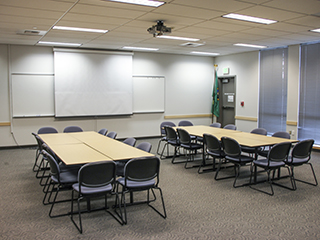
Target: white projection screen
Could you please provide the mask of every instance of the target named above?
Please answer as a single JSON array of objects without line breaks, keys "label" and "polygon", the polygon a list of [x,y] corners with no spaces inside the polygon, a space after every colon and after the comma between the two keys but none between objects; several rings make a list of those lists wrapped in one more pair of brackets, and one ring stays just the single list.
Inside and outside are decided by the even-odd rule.
[{"label": "white projection screen", "polygon": [[55,93],[55,117],[95,116],[122,115],[132,114],[133,110],[132,83],[132,53],[112,52],[85,50],[61,49],[54,48]]}]

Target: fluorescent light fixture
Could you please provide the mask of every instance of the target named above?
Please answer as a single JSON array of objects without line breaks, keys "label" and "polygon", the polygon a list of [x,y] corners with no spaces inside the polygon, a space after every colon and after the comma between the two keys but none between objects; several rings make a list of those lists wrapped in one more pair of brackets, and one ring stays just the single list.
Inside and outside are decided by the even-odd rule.
[{"label": "fluorescent light fixture", "polygon": [[123,47],[122,48],[122,49],[133,50],[150,51],[157,51],[160,49],[158,48],[151,48],[137,47],[125,46]]},{"label": "fluorescent light fixture", "polygon": [[236,46],[249,47],[254,48],[267,48],[267,46],[258,45],[248,44],[240,43],[235,44],[233,45]]},{"label": "fluorescent light fixture", "polygon": [[199,41],[200,39],[193,38],[181,37],[174,36],[160,35],[161,36],[157,36],[157,38],[161,38],[168,39],[177,40],[192,41]]},{"label": "fluorescent light fixture", "polygon": [[77,43],[69,43],[57,42],[53,42],[39,41],[38,44],[46,45],[55,46],[73,46],[77,47],[82,45],[83,44]]},{"label": "fluorescent light fixture", "polygon": [[153,7],[158,7],[164,4],[165,2],[160,1],[146,0],[103,0],[105,1],[118,2],[132,4],[148,6]]},{"label": "fluorescent light fixture", "polygon": [[320,28],[311,30],[309,31],[320,33]]},{"label": "fluorescent light fixture", "polygon": [[109,31],[107,30],[98,29],[82,28],[72,27],[58,26],[54,26],[53,29],[60,30],[78,31],[88,32],[99,33],[105,33]]},{"label": "fluorescent light fixture", "polygon": [[210,56],[214,56],[221,55],[219,53],[205,52],[192,51],[191,53],[193,54],[204,55]]},{"label": "fluorescent light fixture", "polygon": [[258,23],[265,24],[270,24],[275,23],[278,21],[267,19],[261,18],[244,15],[231,13],[229,14],[223,15],[222,17],[234,19],[246,21]]}]

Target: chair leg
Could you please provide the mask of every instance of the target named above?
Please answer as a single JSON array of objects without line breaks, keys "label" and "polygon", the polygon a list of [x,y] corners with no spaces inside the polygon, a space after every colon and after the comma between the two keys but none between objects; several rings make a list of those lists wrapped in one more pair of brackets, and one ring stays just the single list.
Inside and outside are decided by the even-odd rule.
[{"label": "chair leg", "polygon": [[[166,218],[167,216],[165,206],[162,192],[161,188],[157,187],[154,188],[157,189],[158,189],[161,197],[162,205],[163,209],[163,213],[162,213],[153,206],[151,205],[149,201],[148,201],[148,205],[149,206],[161,216],[161,217]],[[154,191],[151,188],[152,192]],[[148,196],[149,194],[149,192],[148,190]],[[149,196],[148,197],[148,200],[149,200]]]},{"label": "chair leg", "polygon": [[315,182],[315,183],[308,182],[300,179],[298,179],[292,178],[296,181],[297,181],[307,184],[314,186],[317,186],[318,184],[318,182],[315,174],[314,169],[311,163],[306,163],[309,164],[310,167],[312,171]]},{"label": "chair leg", "polygon": [[[254,171],[251,171],[250,182],[249,187],[257,191],[267,194],[271,196],[275,195],[274,194],[272,183],[272,179],[270,177],[271,170],[269,169],[266,170],[267,174],[267,180],[266,182],[268,182],[270,186],[271,190],[271,192],[264,191],[260,189],[253,187],[253,185],[259,184],[256,182],[256,178],[253,184],[252,181],[252,177],[254,174],[254,178],[255,178],[257,171],[257,166],[254,166]],[[264,182],[266,181],[262,181]]]},{"label": "chair leg", "polygon": [[79,201],[80,199],[78,196],[77,204],[78,208],[79,222],[79,227],[74,220],[73,216],[74,212],[73,210],[74,194],[74,190],[72,190],[71,210],[70,217],[71,220],[79,232],[82,234],[82,225],[81,216],[80,205]]}]

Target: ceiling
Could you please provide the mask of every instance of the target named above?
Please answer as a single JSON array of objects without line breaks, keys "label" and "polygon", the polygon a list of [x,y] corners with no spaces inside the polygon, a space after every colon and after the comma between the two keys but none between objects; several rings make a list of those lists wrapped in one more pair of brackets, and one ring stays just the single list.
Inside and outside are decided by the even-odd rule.
[{"label": "ceiling", "polygon": [[[320,33],[310,32],[311,29],[320,28],[320,0],[167,0],[165,4],[157,8],[97,0],[0,0],[0,43],[5,44],[36,45],[38,41],[81,43],[81,48],[120,50],[124,46],[159,48],[160,53],[188,54],[192,51],[209,52],[218,53],[222,55],[258,50],[252,48],[235,46],[232,44],[241,43],[265,45],[271,48],[316,41],[320,41]],[[166,27],[173,27],[171,35],[175,36],[197,38],[201,39],[198,43],[204,43],[204,45],[197,47],[180,46],[184,41],[154,38],[146,29],[156,24],[157,20],[163,20]],[[279,21],[274,24],[266,25],[223,18],[221,16],[228,13],[235,13],[270,19]],[[91,33],[57,30],[52,29],[53,25],[73,27],[108,29],[107,34]],[[16,34],[24,30],[35,30],[46,31],[43,36],[38,35],[34,36]]]}]

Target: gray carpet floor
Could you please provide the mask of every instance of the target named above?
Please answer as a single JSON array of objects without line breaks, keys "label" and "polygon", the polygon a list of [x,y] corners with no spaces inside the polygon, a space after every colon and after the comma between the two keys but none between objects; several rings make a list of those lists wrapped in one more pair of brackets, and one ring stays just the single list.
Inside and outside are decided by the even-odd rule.
[{"label": "gray carpet floor", "polygon": [[[0,239],[143,239],[307,239],[320,239],[320,191],[319,186],[316,187],[297,182],[297,191],[291,191],[274,185],[275,196],[269,196],[247,187],[237,188],[232,187],[233,179],[214,181],[214,172],[209,172],[202,174],[197,174],[197,168],[185,169],[183,164],[172,164],[170,159],[161,160],[160,181],[159,186],[162,188],[168,217],[164,219],[146,205],[128,206],[128,224],[123,226],[116,222],[110,215],[103,211],[98,211],[83,215],[84,234],[79,234],[68,216],[52,219],[48,217],[49,207],[42,204],[43,193],[35,174],[32,170],[35,154],[35,148],[22,148],[18,149],[0,149],[0,198]],[[311,171],[307,165],[296,169],[296,177],[312,181]],[[316,174],[320,177],[320,152],[313,152],[312,159]],[[70,203],[63,203],[55,208],[56,213],[70,211]],[[137,142],[148,141],[153,145],[152,153],[156,152],[158,138],[141,139]],[[243,168],[243,177],[239,180],[244,182],[248,180],[249,168]],[[232,169],[226,169],[220,175],[232,174]],[[103,203],[101,199],[92,202],[93,206]],[[261,184],[256,186],[268,190],[267,184]],[[64,192],[62,196],[71,197],[71,192]],[[289,179],[282,179],[282,184],[289,184]],[[141,198],[145,195],[137,194],[136,199]]]}]

